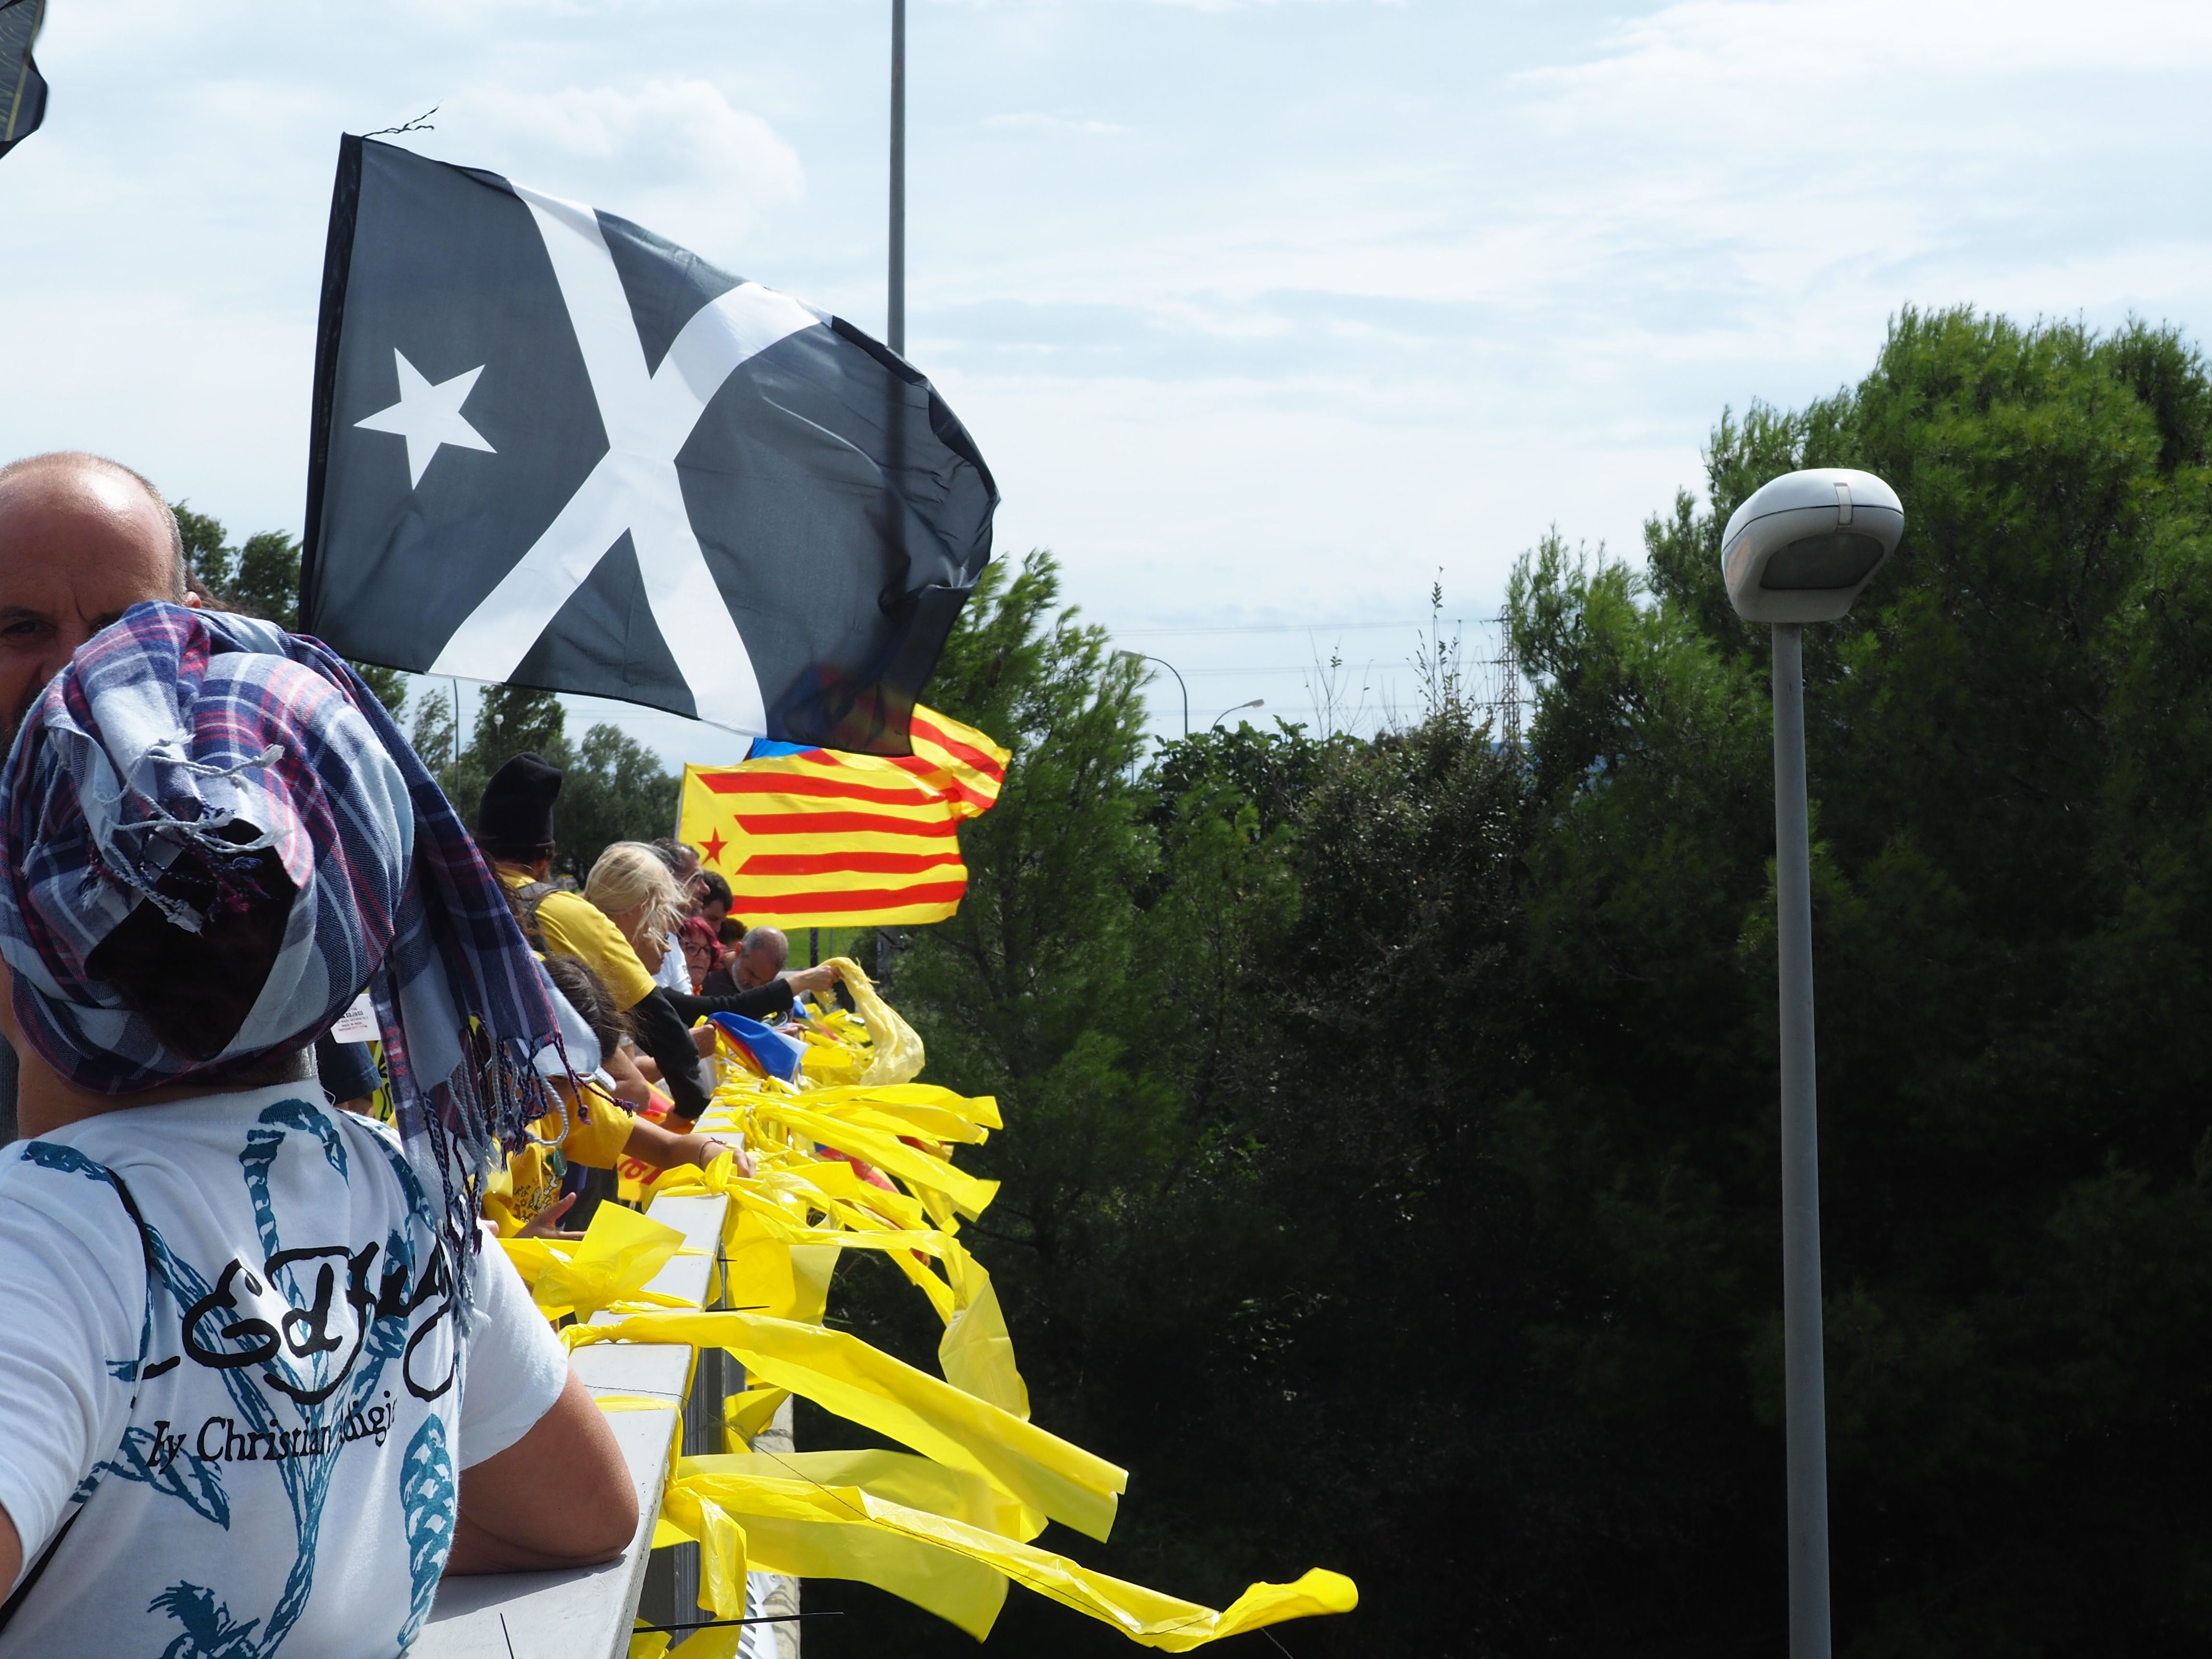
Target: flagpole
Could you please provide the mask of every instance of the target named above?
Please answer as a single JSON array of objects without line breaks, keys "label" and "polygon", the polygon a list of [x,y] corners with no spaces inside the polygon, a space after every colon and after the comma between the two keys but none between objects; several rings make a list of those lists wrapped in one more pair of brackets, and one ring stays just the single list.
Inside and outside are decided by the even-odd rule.
[{"label": "flagpole", "polygon": [[905,353],[905,204],[906,0],[892,0],[889,187],[889,245],[886,344],[902,357]]},{"label": "flagpole", "polygon": [[[886,343],[895,354],[905,356],[905,242],[906,0],[891,0],[891,51],[889,173],[889,218]],[[877,931],[876,978],[888,985],[896,941],[892,929],[880,927]],[[818,945],[811,947],[810,954],[818,956]]]}]

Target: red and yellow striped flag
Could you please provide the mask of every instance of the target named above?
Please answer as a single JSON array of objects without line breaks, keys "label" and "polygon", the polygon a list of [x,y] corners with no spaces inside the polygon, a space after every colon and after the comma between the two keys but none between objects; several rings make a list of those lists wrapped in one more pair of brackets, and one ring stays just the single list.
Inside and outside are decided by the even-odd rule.
[{"label": "red and yellow striped flag", "polygon": [[999,795],[1010,752],[978,731],[917,705],[911,721],[912,756],[895,757],[861,756],[817,749],[757,757],[733,767],[684,769],[678,838],[699,849],[704,867],[721,873],[732,890],[732,914],[749,924],[782,927],[867,926],[940,921],[955,914],[968,882],[956,835],[958,823],[988,810]]}]

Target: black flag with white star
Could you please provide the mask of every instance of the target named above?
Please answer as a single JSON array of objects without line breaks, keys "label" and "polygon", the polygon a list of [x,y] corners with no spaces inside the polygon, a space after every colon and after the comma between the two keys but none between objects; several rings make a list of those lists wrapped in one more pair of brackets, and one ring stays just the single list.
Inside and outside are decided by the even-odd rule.
[{"label": "black flag with white star", "polygon": [[774,739],[870,753],[907,754],[909,714],[963,602],[988,562],[996,486],[968,434],[924,376],[848,323],[736,276],[621,218],[379,142],[343,139],[324,276],[300,613],[302,627],[347,656],[392,667],[625,699]]},{"label": "black flag with white star", "polygon": [[31,55],[43,21],[46,0],[0,0],[0,156],[40,127],[46,110],[48,88]]}]

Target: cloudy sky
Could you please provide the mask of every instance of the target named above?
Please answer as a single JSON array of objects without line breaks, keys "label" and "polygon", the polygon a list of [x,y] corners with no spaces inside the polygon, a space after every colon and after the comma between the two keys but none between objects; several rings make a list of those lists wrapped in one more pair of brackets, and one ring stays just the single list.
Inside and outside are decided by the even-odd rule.
[{"label": "cloudy sky", "polygon": [[[1441,579],[1447,618],[1494,612],[1514,557],[1547,529],[1633,555],[1643,517],[1699,479],[1698,447],[1723,404],[1801,402],[1862,374],[1898,307],[1958,303],[2110,325],[2133,313],[2197,329],[2212,313],[2204,155],[2212,9],[2200,4],[1717,0],[1647,6],[1462,0],[912,0],[908,350],[969,423],[1001,481],[1000,554],[1053,547],[1085,613],[1184,672],[1195,724],[1246,698],[1310,720],[1312,663],[1337,653],[1362,723],[1409,702],[1413,627]],[[46,129],[0,163],[0,298],[8,315],[0,453],[80,446],[118,454],[239,531],[301,527],[314,307],[337,137],[440,108],[416,147],[625,214],[744,275],[881,328],[889,0],[53,0],[39,58],[53,89]],[[623,722],[673,758],[725,759],[726,741],[641,712]],[[1154,696],[1162,729],[1181,726],[1180,696],[1164,676]]]}]

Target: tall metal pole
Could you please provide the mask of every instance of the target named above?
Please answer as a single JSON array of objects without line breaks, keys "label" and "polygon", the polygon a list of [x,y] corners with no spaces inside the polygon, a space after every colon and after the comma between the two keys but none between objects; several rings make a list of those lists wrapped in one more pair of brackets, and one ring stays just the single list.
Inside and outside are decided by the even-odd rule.
[{"label": "tall metal pole", "polygon": [[1792,1659],[1830,1659],[1831,1635],[1813,969],[1809,884],[1809,855],[1801,625],[1780,623],[1772,627],[1780,1066],[1790,1655]]},{"label": "tall metal pole", "polygon": [[[889,180],[889,201],[886,344],[898,356],[905,356],[905,249],[906,0],[892,0]],[[889,986],[897,942],[893,929],[880,927],[877,931],[877,979],[880,988]],[[895,446],[902,429],[895,415],[889,422]]]},{"label": "tall metal pole", "polygon": [[905,353],[905,212],[906,0],[892,0],[892,53],[890,85],[888,292],[886,344],[902,357]]}]

